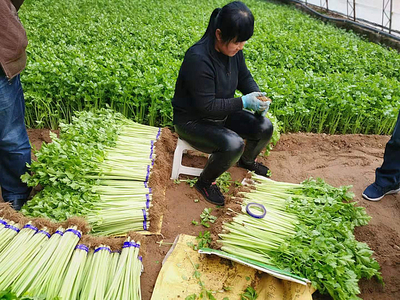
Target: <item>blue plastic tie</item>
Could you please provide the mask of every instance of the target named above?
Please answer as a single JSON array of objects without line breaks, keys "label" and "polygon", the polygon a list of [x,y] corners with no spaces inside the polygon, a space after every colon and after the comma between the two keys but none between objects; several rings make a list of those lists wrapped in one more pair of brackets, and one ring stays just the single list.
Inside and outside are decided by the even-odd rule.
[{"label": "blue plastic tie", "polygon": [[149,209],[150,205],[150,199],[149,194],[146,194],[146,208]]},{"label": "blue plastic tie", "polygon": [[[266,214],[266,209],[264,205],[257,203],[248,203],[246,207],[246,212],[252,217],[259,219],[263,218]],[[251,207],[257,207],[262,209],[262,213],[260,214],[259,215],[252,212],[250,210]]]},{"label": "blue plastic tie", "polygon": [[150,165],[148,165],[147,168],[147,172],[145,182],[148,182],[149,177],[150,173]]},{"label": "blue plastic tie", "polygon": [[5,228],[13,230],[17,232],[17,234],[20,230],[20,229],[14,226],[8,224],[8,225],[5,226]]},{"label": "blue plastic tie", "polygon": [[140,245],[135,243],[136,242],[132,242],[128,241],[126,243],[125,241],[122,248],[126,248],[131,247],[140,248]]},{"label": "blue plastic tie", "polygon": [[36,233],[38,234],[40,233],[45,234],[49,239],[51,237],[50,233],[43,230],[40,230]]},{"label": "blue plastic tie", "polygon": [[111,254],[111,251],[109,247],[97,247],[99,248],[95,249],[94,253],[97,253],[98,251],[105,250],[109,251]]},{"label": "blue plastic tie", "polygon": [[34,230],[36,233],[38,230],[38,228],[30,224],[26,224],[23,228],[28,228]]},{"label": "blue plastic tie", "polygon": [[89,252],[89,248],[85,245],[83,244],[79,244],[74,248],[76,249],[83,250],[87,252]]},{"label": "blue plastic tie", "polygon": [[65,232],[65,233],[70,232],[74,233],[77,237],[78,235],[78,238],[81,238],[82,234],[78,231],[74,229],[67,229]]}]

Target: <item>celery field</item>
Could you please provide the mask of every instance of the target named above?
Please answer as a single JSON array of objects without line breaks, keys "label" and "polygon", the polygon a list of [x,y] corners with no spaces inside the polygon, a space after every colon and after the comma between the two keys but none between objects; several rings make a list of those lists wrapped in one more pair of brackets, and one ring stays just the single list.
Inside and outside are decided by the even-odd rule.
[{"label": "celery field", "polygon": [[[70,121],[74,111],[109,106],[137,122],[154,126],[167,126],[172,124],[172,113],[171,100],[178,71],[186,50],[201,37],[206,28],[210,14],[215,7],[222,7],[227,1],[168,0],[164,1],[145,0],[88,0],[42,1],[26,0],[20,11],[20,17],[26,29],[29,41],[27,69],[21,75],[26,99],[26,122],[29,127],[58,127],[60,120]],[[252,11],[256,19],[254,35],[245,46],[244,52],[248,66],[260,87],[273,101],[272,112],[282,124],[283,132],[296,131],[338,133],[362,133],[389,134],[394,125],[400,105],[400,53],[364,40],[352,32],[347,32],[312,18],[291,7],[258,0],[244,1]]]}]

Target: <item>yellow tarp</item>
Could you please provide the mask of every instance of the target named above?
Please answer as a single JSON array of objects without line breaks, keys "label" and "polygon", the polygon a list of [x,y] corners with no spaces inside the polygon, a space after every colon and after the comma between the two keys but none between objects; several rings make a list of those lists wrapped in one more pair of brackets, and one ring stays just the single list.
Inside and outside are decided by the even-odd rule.
[{"label": "yellow tarp", "polygon": [[159,300],[180,299],[184,300],[188,296],[194,294],[200,295],[202,289],[199,284],[199,280],[194,275],[196,265],[200,274],[200,280],[203,282],[206,289],[214,292],[213,295],[216,299],[221,300],[226,297],[230,300],[240,299],[240,295],[250,285],[254,287],[257,292],[258,296],[257,300],[288,300],[292,299],[301,300],[312,300],[312,294],[315,290],[309,285],[305,285],[276,278],[265,273],[260,272],[250,267],[231,262],[214,255],[202,255],[192,249],[188,244],[192,243],[197,244],[195,237],[186,235],[179,235],[175,244],[171,249],[164,260],[162,268],[157,279],[151,300]]}]

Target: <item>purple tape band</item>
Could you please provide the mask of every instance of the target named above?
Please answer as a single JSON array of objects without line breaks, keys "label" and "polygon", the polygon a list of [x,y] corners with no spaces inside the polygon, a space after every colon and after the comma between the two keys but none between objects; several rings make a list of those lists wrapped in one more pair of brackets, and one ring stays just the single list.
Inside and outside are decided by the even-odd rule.
[{"label": "purple tape band", "polygon": [[[259,219],[263,218],[266,214],[266,209],[264,205],[257,203],[248,203],[246,207],[246,212],[252,217]],[[255,213],[250,211],[251,206],[252,207],[257,207],[261,209],[263,211],[259,214],[255,214]]]},{"label": "purple tape band", "polygon": [[54,234],[58,234],[62,236],[63,236],[64,232],[57,230],[58,231],[54,232]]},{"label": "purple tape band", "polygon": [[106,250],[110,252],[111,254],[111,251],[109,247],[99,247],[95,249],[94,253],[96,253],[101,250]]},{"label": "purple tape band", "polygon": [[148,185],[146,181],[144,181],[144,185],[146,189],[147,187],[149,190],[149,194],[151,194],[152,190]]},{"label": "purple tape band", "polygon": [[83,250],[87,252],[89,252],[89,248],[85,245],[83,244],[79,244],[74,248],[76,249]]},{"label": "purple tape band", "polygon": [[20,230],[20,229],[14,226],[7,224],[9,225],[7,225],[4,227],[15,231],[18,233]]},{"label": "purple tape band", "polygon": [[81,233],[78,231],[74,229],[67,229],[65,232],[65,233],[70,232],[74,233],[77,237],[78,235],[78,238],[81,238]]},{"label": "purple tape band", "polygon": [[150,173],[150,165],[148,165],[147,168],[147,172],[145,182],[148,182],[149,177]]},{"label": "purple tape band", "polygon": [[149,209],[150,205],[150,199],[149,194],[146,194],[146,208]]},{"label": "purple tape band", "polygon": [[146,230],[147,230],[147,222],[146,224],[147,220],[146,210],[144,209],[142,209],[144,219],[143,224],[143,229]]},{"label": "purple tape band", "polygon": [[125,241],[122,248],[126,248],[131,247],[140,248],[140,245],[133,242],[131,242],[127,241],[126,243]]},{"label": "purple tape band", "polygon": [[146,210],[144,209],[142,209],[144,220],[145,221],[147,221]]},{"label": "purple tape band", "polygon": [[151,165],[154,166],[155,159],[153,159]]},{"label": "purple tape band", "polygon": [[151,149],[149,159],[152,159],[153,154],[153,150],[154,144],[153,140],[151,140],[151,146],[150,151]]},{"label": "purple tape band", "polygon": [[27,224],[22,228],[28,228],[35,231],[36,233],[38,230],[38,228],[32,225],[28,224]]},{"label": "purple tape band", "polygon": [[51,237],[50,233],[47,232],[43,230],[39,230],[37,233],[37,234],[40,233],[45,234],[49,239]]},{"label": "purple tape band", "polygon": [[7,221],[6,223],[5,221],[0,219],[0,224],[7,225]]},{"label": "purple tape band", "polygon": [[142,256],[138,256],[138,258],[142,263],[143,261]]},{"label": "purple tape band", "polygon": [[161,128],[159,128],[156,138],[157,141],[160,136],[161,132]]}]

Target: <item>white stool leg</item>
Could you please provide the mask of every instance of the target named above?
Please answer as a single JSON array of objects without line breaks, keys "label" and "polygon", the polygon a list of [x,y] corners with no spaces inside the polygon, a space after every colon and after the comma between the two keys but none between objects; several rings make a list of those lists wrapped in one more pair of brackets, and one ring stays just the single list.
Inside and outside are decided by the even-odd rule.
[{"label": "white stool leg", "polygon": [[176,149],[175,148],[174,154],[172,170],[171,179],[176,180],[174,179],[178,179],[179,175],[179,174],[183,174],[195,176],[199,176],[203,170],[203,169],[200,168],[188,167],[182,165],[182,161],[183,153],[186,153],[188,149],[189,150],[197,150],[191,146],[186,142],[185,141],[178,138]]},{"label": "white stool leg", "polygon": [[179,143],[180,139],[178,139],[178,142],[176,148],[174,152],[173,164],[172,169],[171,179],[176,180],[174,179],[178,179],[181,165],[183,153],[183,149],[184,150],[180,142]]}]

